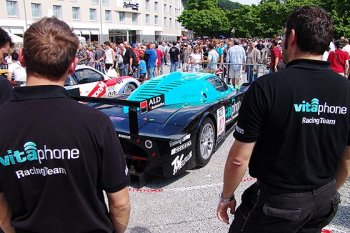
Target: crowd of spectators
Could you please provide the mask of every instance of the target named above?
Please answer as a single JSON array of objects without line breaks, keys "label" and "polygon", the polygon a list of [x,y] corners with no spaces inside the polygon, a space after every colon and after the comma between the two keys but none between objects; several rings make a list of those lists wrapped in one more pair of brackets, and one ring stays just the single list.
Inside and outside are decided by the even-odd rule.
[{"label": "crowd of spectators", "polygon": [[[133,76],[143,81],[165,73],[165,71],[202,72],[220,73],[228,84],[237,85],[243,82],[252,82],[259,76],[268,72],[275,72],[284,68],[285,64],[283,60],[283,48],[281,38],[278,37],[274,39],[238,39],[234,38],[222,39],[203,39],[172,42],[165,41],[155,42],[136,42],[131,44],[127,41],[120,43],[114,43],[107,41],[101,44],[95,41],[89,42],[85,45],[80,44],[77,52],[77,56],[80,64],[88,65],[104,73],[112,72],[114,75],[116,71],[121,76]],[[349,61],[350,47],[348,39],[343,38],[335,41],[330,44],[329,51],[325,51],[323,59],[329,61],[333,70],[347,77],[349,74]],[[18,53],[14,52],[11,55],[7,56],[2,65],[2,69],[8,69],[7,79],[11,80],[15,80],[20,83],[25,81],[25,69],[18,61]],[[171,67],[168,70],[163,68],[167,65]],[[242,79],[246,77],[246,81]]]}]

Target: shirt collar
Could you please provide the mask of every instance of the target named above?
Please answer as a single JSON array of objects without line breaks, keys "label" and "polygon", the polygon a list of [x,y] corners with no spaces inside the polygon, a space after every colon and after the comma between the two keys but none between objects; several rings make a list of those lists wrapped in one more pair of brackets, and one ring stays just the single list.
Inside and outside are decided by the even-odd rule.
[{"label": "shirt collar", "polygon": [[330,63],[326,61],[317,60],[305,59],[295,59],[287,64],[286,66],[287,68],[291,67],[296,68],[294,67],[301,68],[309,69],[326,70],[331,70],[330,65]]},{"label": "shirt collar", "polygon": [[39,86],[34,86],[16,87],[14,88],[14,92],[13,96],[12,101],[30,100],[37,99],[41,99],[62,98],[69,98],[69,94],[68,93],[65,89],[64,87],[56,85],[41,85]]}]

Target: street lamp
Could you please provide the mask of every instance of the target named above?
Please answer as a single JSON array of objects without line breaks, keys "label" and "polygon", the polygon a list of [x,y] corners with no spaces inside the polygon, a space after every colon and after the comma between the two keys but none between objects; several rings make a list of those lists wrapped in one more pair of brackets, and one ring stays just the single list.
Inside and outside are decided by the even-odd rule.
[{"label": "street lamp", "polygon": [[27,21],[26,4],[26,0],[23,0],[24,8],[25,23],[24,30],[25,32],[27,29],[27,24],[28,26]]},{"label": "street lamp", "polygon": [[100,10],[100,31],[99,44],[100,44],[104,43],[102,41],[102,0],[99,0]]}]

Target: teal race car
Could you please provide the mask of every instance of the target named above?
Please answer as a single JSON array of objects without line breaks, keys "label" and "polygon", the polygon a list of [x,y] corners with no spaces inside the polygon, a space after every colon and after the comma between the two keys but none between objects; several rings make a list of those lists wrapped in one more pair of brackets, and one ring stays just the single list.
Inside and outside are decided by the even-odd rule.
[{"label": "teal race car", "polygon": [[190,73],[174,72],[151,79],[143,84],[131,94],[123,98],[137,106],[137,117],[129,118],[129,106],[101,104],[97,108],[110,117],[123,147],[129,169],[131,175],[142,176],[146,174],[159,175],[167,177],[176,176],[191,168],[205,166],[210,160],[213,153],[232,130],[235,124],[243,96],[249,86],[243,86],[239,91],[227,85],[224,81],[214,74],[206,73]]}]

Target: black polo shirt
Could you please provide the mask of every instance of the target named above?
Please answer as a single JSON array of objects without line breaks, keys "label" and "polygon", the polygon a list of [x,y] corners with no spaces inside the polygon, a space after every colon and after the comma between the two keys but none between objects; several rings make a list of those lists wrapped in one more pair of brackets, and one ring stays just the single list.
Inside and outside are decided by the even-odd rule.
[{"label": "black polo shirt", "polygon": [[33,86],[14,88],[14,98],[0,107],[0,191],[4,193],[12,209],[12,217],[11,224],[15,227],[17,232],[43,233],[102,232],[112,233],[113,229],[104,200],[103,191],[114,192],[121,190],[128,185],[128,179],[127,169],[123,153],[112,124],[108,117],[94,109],[79,103],[69,98],[64,88],[59,86]]},{"label": "black polo shirt", "polygon": [[12,86],[9,81],[5,78],[1,78],[0,76],[0,105],[1,105],[7,101],[12,97],[13,90]]},{"label": "black polo shirt", "polygon": [[297,191],[309,190],[325,184],[334,179],[339,159],[346,145],[350,145],[349,138],[350,88],[350,81],[330,70],[329,63],[315,60],[294,60],[288,64],[286,69],[280,72],[269,74],[258,79],[253,83],[245,95],[239,114],[238,121],[234,134],[236,139],[243,142],[256,142],[249,165],[249,171],[252,176],[271,186]]}]

